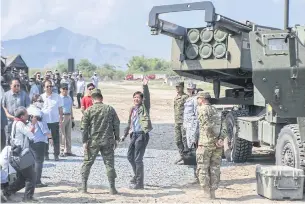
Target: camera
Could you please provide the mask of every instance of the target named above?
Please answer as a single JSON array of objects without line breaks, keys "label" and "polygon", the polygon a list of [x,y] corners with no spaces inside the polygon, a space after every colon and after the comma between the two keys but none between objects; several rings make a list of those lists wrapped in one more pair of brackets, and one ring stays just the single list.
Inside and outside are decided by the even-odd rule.
[{"label": "camera", "polygon": [[29,115],[29,119],[27,120],[32,121],[33,118],[36,117],[37,121],[42,121],[42,117],[38,116]]}]

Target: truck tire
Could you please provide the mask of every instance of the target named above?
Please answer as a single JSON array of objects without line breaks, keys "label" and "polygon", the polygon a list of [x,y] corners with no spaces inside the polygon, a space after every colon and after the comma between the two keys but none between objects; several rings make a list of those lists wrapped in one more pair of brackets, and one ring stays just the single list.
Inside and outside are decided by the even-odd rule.
[{"label": "truck tire", "polygon": [[301,141],[300,133],[299,132],[299,128],[297,124],[293,124],[291,125],[287,125],[282,128],[279,134],[277,141],[275,153],[276,161],[276,165],[285,166],[290,166],[296,168],[305,170],[305,146],[304,141]]},{"label": "truck tire", "polygon": [[249,156],[251,156],[252,152],[252,142],[246,140],[238,137],[241,133],[240,134],[239,128],[237,122],[237,117],[247,116],[249,111],[245,110],[235,110],[233,111],[232,111],[226,115],[226,122],[228,134],[228,137],[223,141],[228,144],[224,144],[224,153],[227,160],[227,161],[237,163],[241,163],[246,162]]}]

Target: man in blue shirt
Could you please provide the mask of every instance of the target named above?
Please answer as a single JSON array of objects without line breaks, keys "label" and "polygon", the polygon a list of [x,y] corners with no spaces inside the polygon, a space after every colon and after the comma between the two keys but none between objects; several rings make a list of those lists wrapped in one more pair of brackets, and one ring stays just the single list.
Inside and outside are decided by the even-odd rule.
[{"label": "man in blue shirt", "polygon": [[68,86],[68,84],[64,83],[62,84],[61,85],[61,91],[60,98],[62,99],[63,109],[63,119],[61,129],[61,152],[60,156],[62,157],[71,156],[75,156],[75,154],[72,154],[71,149],[71,139],[72,123],[74,124],[73,112],[72,109],[73,103],[72,99],[69,95]]}]

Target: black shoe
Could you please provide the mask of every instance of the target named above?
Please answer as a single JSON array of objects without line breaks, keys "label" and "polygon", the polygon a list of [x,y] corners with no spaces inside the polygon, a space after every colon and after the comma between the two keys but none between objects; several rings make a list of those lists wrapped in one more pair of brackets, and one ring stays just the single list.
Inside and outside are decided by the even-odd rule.
[{"label": "black shoe", "polygon": [[130,181],[131,184],[136,184],[136,178],[134,176]]},{"label": "black shoe", "polygon": [[77,156],[75,154],[71,153],[65,153],[65,156]]},{"label": "black shoe", "polygon": [[57,161],[59,161],[59,156],[57,155],[58,156],[54,156],[54,160]]},{"label": "black shoe", "polygon": [[36,188],[48,187],[48,185],[47,184],[39,183],[40,184],[36,184]]},{"label": "black shoe", "polygon": [[144,189],[144,185],[138,184],[137,184],[130,186],[130,189],[136,189],[134,190]]},{"label": "black shoe", "polygon": [[182,164],[183,162],[183,157],[180,157],[179,159],[175,161],[175,164]]}]

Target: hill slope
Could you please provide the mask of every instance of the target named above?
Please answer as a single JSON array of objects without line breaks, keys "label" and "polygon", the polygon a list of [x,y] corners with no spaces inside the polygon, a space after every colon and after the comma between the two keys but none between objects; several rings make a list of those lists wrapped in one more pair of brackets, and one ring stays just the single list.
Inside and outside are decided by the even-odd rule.
[{"label": "hill slope", "polygon": [[75,33],[62,27],[56,29],[43,32],[36,35],[27,37],[22,39],[18,39],[3,41],[2,44],[3,49],[2,54],[3,56],[20,54],[29,67],[38,68],[42,68],[47,66],[51,66],[57,63],[58,60],[66,60],[69,58],[73,58],[77,61],[81,59],[85,58],[98,65],[106,63],[118,66],[125,70],[127,62],[133,56],[142,54],[138,52],[128,50],[121,46],[113,44],[102,44],[95,38]]}]

